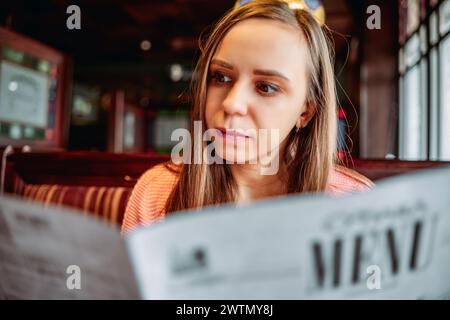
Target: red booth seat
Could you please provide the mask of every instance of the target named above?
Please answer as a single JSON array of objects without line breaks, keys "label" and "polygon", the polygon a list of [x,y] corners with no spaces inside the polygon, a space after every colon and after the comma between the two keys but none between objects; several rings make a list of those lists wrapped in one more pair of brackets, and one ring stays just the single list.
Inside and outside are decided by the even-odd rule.
[{"label": "red booth seat", "polygon": [[97,216],[107,221],[112,224],[116,224],[121,225],[126,205],[132,189],[128,187],[110,187],[88,186],[81,186],[38,184],[25,184],[23,190],[19,195],[31,200],[41,202],[47,205],[68,206],[80,209],[86,214]]},{"label": "red booth seat", "polygon": [[169,156],[153,156],[118,154],[94,152],[58,152],[56,153],[28,153],[14,154],[8,157],[7,168],[7,175],[5,191],[23,197],[32,201],[37,201],[49,205],[66,206],[80,209],[86,214],[96,216],[112,224],[121,225],[127,202],[133,187],[140,175],[148,169],[155,165],[169,160]]}]

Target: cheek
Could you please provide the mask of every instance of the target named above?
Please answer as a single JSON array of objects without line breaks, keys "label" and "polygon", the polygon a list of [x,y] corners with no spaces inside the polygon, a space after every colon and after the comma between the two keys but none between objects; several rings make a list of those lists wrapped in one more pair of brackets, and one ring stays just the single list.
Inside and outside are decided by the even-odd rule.
[{"label": "cheek", "polygon": [[264,107],[264,112],[259,112],[255,113],[255,122],[258,128],[262,129],[262,128],[270,130],[272,129],[277,130],[277,136],[275,144],[279,146],[283,142],[293,129],[302,111],[301,110],[299,99],[295,99],[292,97],[290,98],[280,99],[276,101],[275,100],[269,103],[266,103]]},{"label": "cheek", "polygon": [[293,119],[287,117],[284,115],[278,115],[277,117],[271,118],[274,119],[262,127],[261,125],[260,128],[263,128],[268,129],[266,134],[270,135],[277,134],[273,136],[275,139],[273,143],[274,143],[278,146],[288,135],[291,131],[295,124],[295,122],[291,120]]},{"label": "cheek", "polygon": [[296,103],[291,99],[278,99],[265,104],[264,108],[260,108],[257,112],[254,112],[255,116],[255,121],[258,128],[271,129],[279,129],[280,135],[287,135],[295,125],[296,122],[301,113],[301,111],[298,103]]}]

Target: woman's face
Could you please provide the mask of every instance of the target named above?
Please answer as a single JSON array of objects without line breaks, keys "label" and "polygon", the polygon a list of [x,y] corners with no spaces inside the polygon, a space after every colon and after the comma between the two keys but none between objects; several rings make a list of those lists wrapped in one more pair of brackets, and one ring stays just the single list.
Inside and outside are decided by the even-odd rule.
[{"label": "woman's face", "polygon": [[[214,144],[217,154],[223,159],[233,162],[254,160],[255,156],[262,157],[267,150],[273,150],[275,146],[282,148],[284,140],[295,126],[305,126],[312,116],[312,111],[306,104],[308,65],[309,58],[306,41],[299,31],[283,23],[265,19],[253,18],[238,23],[227,33],[213,57],[210,64],[205,115],[207,129],[217,129]],[[267,142],[262,138],[261,129],[267,129],[269,136],[273,128],[279,134],[277,139]]]}]

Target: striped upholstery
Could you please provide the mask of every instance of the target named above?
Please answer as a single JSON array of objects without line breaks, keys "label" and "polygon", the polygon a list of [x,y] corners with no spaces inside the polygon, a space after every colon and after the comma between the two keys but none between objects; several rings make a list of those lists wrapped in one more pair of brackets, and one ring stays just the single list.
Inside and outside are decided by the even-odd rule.
[{"label": "striped upholstery", "polygon": [[112,224],[116,224],[120,226],[122,222],[127,202],[132,190],[131,188],[119,187],[78,186],[40,184],[24,184],[18,181],[15,188],[16,193],[20,194],[24,197],[34,201],[42,202],[46,205],[53,204],[53,205],[74,207],[80,209],[86,214],[90,214],[101,218]]},{"label": "striped upholstery", "polygon": [[127,202],[132,190],[140,175],[153,166],[170,159],[169,155],[155,155],[121,154],[105,152],[90,152],[46,151],[42,152],[15,153],[9,156],[6,163],[5,192],[13,194],[49,205],[73,207],[79,209],[86,214],[95,216],[120,226],[122,222]]}]

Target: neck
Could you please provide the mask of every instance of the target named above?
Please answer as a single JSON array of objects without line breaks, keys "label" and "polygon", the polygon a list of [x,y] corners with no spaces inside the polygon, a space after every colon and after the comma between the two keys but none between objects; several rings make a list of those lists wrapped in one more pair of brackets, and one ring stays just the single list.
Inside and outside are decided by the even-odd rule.
[{"label": "neck", "polygon": [[286,193],[286,174],[285,167],[280,164],[280,167],[277,173],[273,175],[265,175],[261,174],[261,169],[260,165],[244,164],[235,164],[230,166],[234,178],[238,187],[238,196],[237,203],[246,203],[255,200],[270,197],[281,195]]}]

